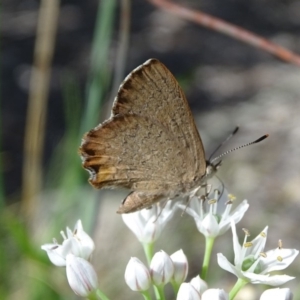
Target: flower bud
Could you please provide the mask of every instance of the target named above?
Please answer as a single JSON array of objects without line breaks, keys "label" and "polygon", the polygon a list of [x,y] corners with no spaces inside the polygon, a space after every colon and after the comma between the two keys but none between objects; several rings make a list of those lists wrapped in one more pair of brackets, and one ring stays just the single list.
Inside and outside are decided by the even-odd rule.
[{"label": "flower bud", "polygon": [[156,285],[164,285],[169,282],[172,277],[174,273],[174,266],[172,261],[170,257],[167,253],[162,250],[159,252],[155,253],[155,254],[152,259],[150,265],[150,272],[152,280]]},{"label": "flower bud", "polygon": [[182,250],[178,250],[177,252],[173,253],[170,257],[173,262],[174,268],[174,272],[173,277],[174,281],[178,284],[181,284],[186,279],[188,272],[188,263],[187,258]]},{"label": "flower bud", "polygon": [[194,277],[190,282],[195,289],[201,294],[208,289],[208,286],[206,282],[200,278],[199,274],[198,276]]},{"label": "flower bud", "polygon": [[229,298],[227,293],[222,289],[207,289],[202,295],[202,300],[228,300]]},{"label": "flower bud", "polygon": [[138,258],[132,257],[129,261],[126,268],[125,273],[125,280],[128,286],[134,291],[141,291],[139,292],[145,291],[149,289],[151,283],[150,274],[147,268],[146,267]]},{"label": "flower bud", "polygon": [[182,283],[179,289],[176,300],[201,300],[201,298],[200,293],[191,285],[193,284],[187,283]]},{"label": "flower bud", "polygon": [[76,294],[82,297],[87,297],[94,291],[98,288],[98,280],[97,275],[93,267],[89,262],[82,258],[74,256],[73,254],[68,254],[66,258],[66,268],[67,278],[70,286],[75,293]]}]

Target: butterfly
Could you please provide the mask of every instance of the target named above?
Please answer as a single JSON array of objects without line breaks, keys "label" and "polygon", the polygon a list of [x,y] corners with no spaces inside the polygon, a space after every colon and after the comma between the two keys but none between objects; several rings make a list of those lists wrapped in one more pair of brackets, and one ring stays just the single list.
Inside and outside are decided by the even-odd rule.
[{"label": "butterfly", "polygon": [[123,201],[116,213],[129,213],[149,207],[157,202],[182,196],[193,195],[216,171],[219,164],[214,165],[206,161],[203,145],[186,98],[176,79],[163,63],[156,59],[150,59],[132,71],[125,79],[121,85],[114,101],[110,118],[85,134],[79,151],[82,158],[83,167],[89,171],[90,175],[89,181],[96,189],[121,187],[129,189],[130,193]]}]

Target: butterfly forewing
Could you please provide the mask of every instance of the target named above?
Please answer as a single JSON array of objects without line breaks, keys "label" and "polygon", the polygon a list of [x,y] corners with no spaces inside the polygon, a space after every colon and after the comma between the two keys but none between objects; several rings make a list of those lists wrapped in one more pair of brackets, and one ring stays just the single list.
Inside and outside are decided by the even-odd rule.
[{"label": "butterfly forewing", "polygon": [[126,209],[118,210],[122,213],[134,211],[150,205],[163,199],[187,192],[194,187],[205,174],[206,165],[203,146],[186,99],[177,81],[166,67],[157,60],[153,59],[137,68],[126,77],[120,88],[114,103],[111,117],[84,136],[80,150],[83,161],[83,166],[91,172],[90,183],[98,188],[109,187],[125,187],[136,192],[129,195]]}]

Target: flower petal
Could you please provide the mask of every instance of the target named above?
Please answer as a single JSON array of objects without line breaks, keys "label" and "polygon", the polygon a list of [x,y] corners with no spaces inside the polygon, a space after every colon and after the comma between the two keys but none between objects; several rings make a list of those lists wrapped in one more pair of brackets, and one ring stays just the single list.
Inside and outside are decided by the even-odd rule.
[{"label": "flower petal", "polygon": [[239,245],[239,240],[237,235],[236,228],[234,221],[231,221],[231,226],[233,238],[233,245],[234,253],[235,259],[234,257],[234,262],[236,266],[241,266],[243,257],[242,256],[242,248],[240,244]]},{"label": "flower petal", "polygon": [[273,289],[269,289],[263,292],[260,298],[260,300],[268,300],[272,299],[281,300],[291,300],[293,299],[293,295],[290,289],[288,288],[275,288]]},{"label": "flower petal", "polygon": [[236,267],[230,263],[226,257],[223,254],[219,253],[217,255],[217,260],[220,267],[225,270],[233,274],[238,277],[240,277],[241,273],[239,273]]},{"label": "flower petal", "polygon": [[233,220],[236,225],[243,217],[246,211],[248,210],[249,206],[248,202],[247,200],[243,200],[243,202],[237,206],[231,214],[227,216],[225,215],[221,215],[221,220],[219,225],[220,227],[220,235],[226,232],[229,228],[231,224],[231,220],[232,222]]},{"label": "flower petal", "polygon": [[265,275],[257,274],[250,272],[242,272],[243,276],[251,281],[252,284],[264,284],[274,286],[278,286],[283,284],[295,278],[287,275],[274,275],[270,276],[270,274]]},{"label": "flower petal", "polygon": [[84,231],[81,220],[78,220],[76,224],[74,229],[74,233],[73,237],[77,239],[79,241],[80,245],[80,254],[79,256],[86,259],[89,259],[91,255],[95,248],[95,245],[93,239]]},{"label": "flower petal", "polygon": [[49,258],[52,263],[57,266],[61,267],[66,265],[65,255],[63,254],[63,250],[64,250],[62,246],[57,244],[44,244],[46,245],[42,245],[41,248],[42,249],[46,251]]},{"label": "flower petal", "polygon": [[259,257],[260,253],[263,252],[266,242],[267,238],[268,226],[267,226],[249,243],[251,243],[251,247],[247,248],[245,254],[244,254],[246,258],[249,255],[254,256],[255,258]]},{"label": "flower petal", "polygon": [[215,216],[210,213],[208,214],[207,214],[201,222],[195,220],[199,231],[203,233],[206,237],[215,237],[219,235],[219,225]]},{"label": "flower petal", "polygon": [[282,270],[286,268],[293,262],[297,255],[298,255],[299,251],[295,249],[279,249],[277,248],[266,252],[266,257],[265,257],[261,259],[261,264],[263,271],[264,274],[273,271]]}]

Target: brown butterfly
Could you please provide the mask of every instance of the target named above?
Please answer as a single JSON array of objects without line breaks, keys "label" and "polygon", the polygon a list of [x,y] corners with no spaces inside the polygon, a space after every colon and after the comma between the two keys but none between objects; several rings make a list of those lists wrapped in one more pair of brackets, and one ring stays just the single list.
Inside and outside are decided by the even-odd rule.
[{"label": "brown butterfly", "polygon": [[187,101],[183,92],[173,75],[161,62],[155,59],[150,59],[130,73],[121,85],[114,102],[110,118],[84,135],[80,149],[84,167],[90,172],[89,182],[96,188],[105,188],[122,187],[130,189],[131,193],[124,199],[117,212],[122,213],[133,212],[150,206],[159,201],[170,199],[180,196],[188,196],[194,193],[216,171],[217,166],[206,162],[204,148]]}]

